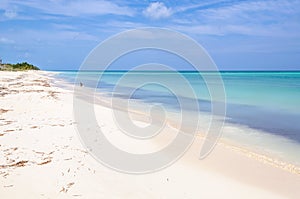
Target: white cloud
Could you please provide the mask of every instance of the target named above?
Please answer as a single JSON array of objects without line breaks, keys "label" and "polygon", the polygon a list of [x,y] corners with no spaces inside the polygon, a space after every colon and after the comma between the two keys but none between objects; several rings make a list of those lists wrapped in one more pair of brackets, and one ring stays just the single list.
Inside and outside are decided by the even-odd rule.
[{"label": "white cloud", "polygon": [[120,6],[112,1],[100,0],[92,0],[80,1],[76,0],[72,1],[62,0],[46,0],[42,1],[36,0],[29,0],[27,1],[13,1],[8,5],[13,6],[25,6],[40,10],[44,13],[50,14],[54,14],[68,16],[74,16],[97,15],[102,15],[109,14],[120,15],[133,16],[135,12],[134,10],[128,7],[124,6]]},{"label": "white cloud", "polygon": [[5,44],[11,44],[15,43],[15,41],[4,37],[1,37],[0,39],[0,43]]},{"label": "white cloud", "polygon": [[17,6],[15,6],[9,3],[12,3],[7,0],[2,0],[0,4],[0,11],[4,12],[3,13],[1,17],[0,15],[0,20],[3,21],[1,20],[13,19],[17,17],[18,17],[18,13],[17,10],[18,12]]},{"label": "white cloud", "polygon": [[23,38],[26,38],[26,40],[31,41],[36,40],[34,41],[43,42],[53,42],[72,41],[76,40],[79,41],[94,41],[99,42],[99,38],[98,37],[83,31],[67,30],[61,30],[56,30],[49,31],[43,30],[26,30],[22,32]]},{"label": "white cloud", "polygon": [[299,15],[300,2],[295,0],[287,1],[286,0],[270,1],[257,0],[255,1],[235,2],[222,5],[220,1],[219,6],[210,6],[192,5],[179,9],[174,7],[175,12],[185,11],[188,9],[197,9],[193,12],[186,12],[184,17],[177,19],[173,19],[174,24],[170,26],[176,29],[190,34],[219,35],[217,36],[226,35],[231,35],[235,34],[251,36],[276,37],[299,37],[298,31],[300,28],[300,24],[296,21]]},{"label": "white cloud", "polygon": [[122,7],[110,1],[101,1],[90,0],[86,1],[82,1],[84,2],[76,1],[72,1],[69,5],[65,6],[62,6],[63,4],[58,7],[58,13],[73,16],[78,16],[82,14],[100,15],[105,14],[125,15],[132,16],[133,12],[130,8],[126,7]]},{"label": "white cloud", "polygon": [[192,9],[198,9],[202,7],[210,7],[208,6],[213,5],[221,2],[218,0],[212,1],[214,0],[210,0],[208,1],[202,1],[196,4],[184,4],[173,9],[177,12],[183,12],[188,11]]},{"label": "white cloud", "polygon": [[9,10],[5,10],[4,15],[6,18],[12,19],[17,17],[17,12],[15,10],[11,10],[7,9]]},{"label": "white cloud", "polygon": [[280,19],[281,17],[288,16],[292,15],[300,12],[297,9],[300,5],[299,1],[288,1],[284,0],[272,1],[263,1],[249,1],[241,2],[230,5],[221,6],[216,8],[211,7],[206,9],[202,9],[197,12],[198,16],[203,18],[207,20],[214,21],[218,20],[222,22],[226,21],[231,22],[239,22],[243,21],[254,22],[261,22],[264,20],[268,20],[268,21]]},{"label": "white cloud", "polygon": [[166,18],[172,15],[172,10],[171,8],[167,8],[164,4],[165,3],[159,2],[153,2],[155,3],[151,3],[143,12],[143,13],[145,16],[153,19]]}]

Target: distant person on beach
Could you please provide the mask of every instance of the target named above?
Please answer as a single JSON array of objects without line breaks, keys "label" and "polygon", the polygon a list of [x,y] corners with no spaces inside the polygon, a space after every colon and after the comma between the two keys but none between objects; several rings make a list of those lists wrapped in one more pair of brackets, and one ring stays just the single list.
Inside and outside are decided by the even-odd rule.
[{"label": "distant person on beach", "polygon": [[80,87],[83,87],[83,83],[81,81],[80,83]]}]

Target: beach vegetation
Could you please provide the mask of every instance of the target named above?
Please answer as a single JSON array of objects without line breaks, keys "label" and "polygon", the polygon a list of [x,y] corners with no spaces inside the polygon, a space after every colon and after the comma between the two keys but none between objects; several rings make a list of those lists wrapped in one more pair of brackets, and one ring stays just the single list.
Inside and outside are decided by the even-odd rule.
[{"label": "beach vegetation", "polygon": [[10,63],[2,64],[0,66],[0,70],[13,71],[17,71],[34,70],[41,70],[38,67],[33,65],[26,62],[21,62],[23,63],[11,64]]}]

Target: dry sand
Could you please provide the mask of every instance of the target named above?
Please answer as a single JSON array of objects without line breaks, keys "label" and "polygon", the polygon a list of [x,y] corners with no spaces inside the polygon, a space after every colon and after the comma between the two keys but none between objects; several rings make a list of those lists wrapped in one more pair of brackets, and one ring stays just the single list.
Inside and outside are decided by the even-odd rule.
[{"label": "dry sand", "polygon": [[[0,72],[0,198],[173,198],[291,198],[300,198],[300,175],[266,164],[229,147],[223,144],[218,144],[215,150],[205,160],[198,160],[198,155],[202,140],[198,138],[184,157],[166,169],[153,173],[142,175],[133,175],[120,173],[107,168],[92,158],[82,145],[75,129],[72,106],[73,98],[71,89],[58,88],[53,82],[60,83],[53,79],[50,73],[39,71],[31,71],[27,72]],[[118,129],[111,116],[111,109],[103,106],[96,106],[98,120],[106,131],[118,135]],[[143,146],[129,144],[128,150],[143,151]],[[124,140],[120,140],[120,136],[112,136],[111,139],[124,144]]]}]

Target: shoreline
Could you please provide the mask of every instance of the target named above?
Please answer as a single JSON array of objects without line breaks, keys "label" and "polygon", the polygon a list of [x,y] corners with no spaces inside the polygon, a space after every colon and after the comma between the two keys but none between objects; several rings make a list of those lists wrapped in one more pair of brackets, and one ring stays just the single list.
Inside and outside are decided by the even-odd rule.
[{"label": "shoreline", "polygon": [[244,148],[243,147],[234,145],[229,143],[224,140],[222,140],[218,143],[220,144],[227,148],[229,148],[233,151],[235,151],[255,160],[272,166],[294,174],[300,175],[300,167],[297,165],[292,163],[286,162],[288,161],[281,160],[278,158],[270,156],[272,155],[267,155],[262,153],[256,152],[250,149]]},{"label": "shoreline", "polygon": [[[281,169],[295,174],[300,175],[300,165],[298,165],[288,161],[280,159],[280,158],[270,154],[263,153],[245,146],[239,145],[236,140],[231,140],[228,138],[222,138],[222,134],[219,139],[217,144],[223,145],[224,147],[229,148],[234,151],[236,151],[246,156],[255,160]],[[134,119],[143,122],[147,122],[151,121],[151,116],[142,111],[137,108],[128,110]],[[94,92],[101,95],[96,97],[94,102],[98,105],[107,107],[108,108],[112,108],[111,99],[103,93],[96,91]],[[175,119],[171,120],[167,120],[167,124],[176,129],[178,129]],[[60,78],[60,82],[64,84],[64,87],[72,88],[74,85]],[[139,107],[146,106],[147,104],[140,100],[135,100],[134,104],[135,103],[139,104]],[[201,132],[195,134],[203,140],[205,133]],[[93,92],[94,90],[88,87],[83,88],[89,91],[89,92]],[[113,108],[122,111],[122,108],[118,107],[115,104]],[[123,99],[118,98],[120,104]],[[276,135],[271,135],[274,136]]]},{"label": "shoreline", "polygon": [[[7,87],[8,90],[2,91],[0,96],[4,100],[0,107],[0,116],[1,120],[0,130],[6,131],[0,137],[1,142],[0,151],[10,160],[0,159],[0,176],[3,180],[0,184],[0,196],[9,196],[26,193],[32,197],[32,191],[50,197],[58,196],[63,197],[80,195],[84,197],[104,195],[108,197],[111,190],[116,196],[124,196],[124,198],[138,197],[154,198],[160,196],[180,198],[189,193],[191,198],[201,195],[215,194],[215,196],[232,195],[230,191],[221,189],[225,187],[238,187],[242,190],[238,190],[233,195],[237,197],[244,196],[251,198],[251,196],[259,196],[263,198],[277,198],[286,197],[295,198],[300,192],[297,188],[300,184],[299,171],[297,174],[277,168],[253,157],[249,157],[245,154],[239,156],[239,149],[224,149],[229,146],[220,142],[212,154],[202,161],[196,159],[199,145],[194,143],[185,156],[174,164],[163,170],[156,173],[139,176],[131,176],[114,172],[104,167],[89,156],[79,140],[74,128],[75,124],[72,115],[72,91],[57,87],[50,81],[55,81],[55,77],[44,71],[30,72],[13,72],[16,76],[8,74],[9,72],[0,73],[0,79],[1,87]],[[97,104],[96,109],[101,111],[100,119],[107,128],[115,132],[114,128],[108,118],[109,108]],[[231,164],[242,165],[243,176],[239,176],[232,168],[220,168],[220,163],[229,164],[224,157],[231,157]],[[220,182],[217,188],[221,190],[220,193],[212,193],[205,189],[200,192],[196,188],[199,184],[204,187],[215,183]],[[31,190],[23,179],[35,174],[35,170],[42,175],[32,178],[31,182],[41,190]],[[83,184],[91,181],[97,184],[98,180],[104,188],[101,194],[95,186],[87,187]],[[188,179],[194,183],[186,187],[184,181]],[[272,179],[261,179],[257,173],[267,176]],[[40,181],[44,182],[51,187],[37,185]],[[259,168],[258,171],[247,170],[251,165],[255,168]],[[285,182],[273,182],[273,179],[285,179]],[[116,185],[117,194],[114,189],[108,187]],[[252,194],[247,194],[246,190],[252,190]],[[163,186],[167,193],[159,187]],[[32,182],[36,177],[39,181]],[[201,142],[197,137],[196,143]],[[29,189],[21,188],[23,185]],[[57,183],[58,178],[62,183]],[[163,175],[164,181],[160,181]],[[59,111],[65,114],[60,115]],[[22,104],[17,103],[22,100]],[[181,175],[186,172],[186,176]],[[50,182],[46,182],[48,177]],[[165,181],[166,176],[169,180]],[[147,188],[151,187],[152,191]]]}]

